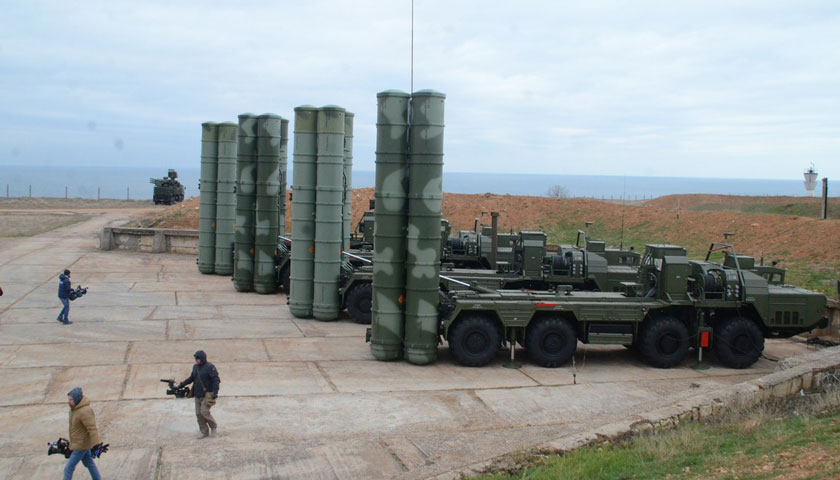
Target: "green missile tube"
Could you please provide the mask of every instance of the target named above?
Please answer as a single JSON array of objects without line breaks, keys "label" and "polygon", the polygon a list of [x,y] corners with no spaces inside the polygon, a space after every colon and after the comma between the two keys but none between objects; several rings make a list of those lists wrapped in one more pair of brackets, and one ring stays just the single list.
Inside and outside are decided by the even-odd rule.
[{"label": "green missile tube", "polygon": [[199,222],[199,243],[197,264],[200,272],[206,274],[214,273],[215,249],[216,213],[217,181],[217,145],[218,127],[215,122],[203,122],[202,126],[201,147],[200,189]]},{"label": "green missile tube", "polygon": [[276,292],[276,273],[274,269],[274,261],[277,248],[278,222],[278,197],[280,189],[281,117],[274,114],[262,114],[257,119],[257,168],[254,251],[254,271],[253,286],[257,293],[268,294]]},{"label": "green missile tube", "polygon": [[344,164],[343,168],[344,182],[344,197],[343,220],[343,244],[342,248],[345,250],[350,250],[350,241],[352,210],[352,175],[353,153],[353,130],[354,114],[349,112],[345,112],[344,139]]},{"label": "green missile tube", "polygon": [[280,189],[278,195],[278,229],[279,235],[286,236],[286,225],[287,177],[288,155],[288,130],[289,120],[282,118],[281,123],[280,158],[279,174],[280,180]]},{"label": "green missile tube", "polygon": [[438,317],[440,262],[443,148],[444,112],[444,94],[429,89],[412,93],[410,114],[408,213],[406,269],[405,337],[404,348],[406,360],[414,364],[423,365],[435,362],[438,346]]},{"label": "green missile tube", "polygon": [[221,275],[231,275],[233,271],[234,226],[235,222],[236,198],[236,169],[238,145],[238,124],[231,122],[226,122],[219,125],[218,146],[218,186],[216,206],[217,212],[215,249],[215,273]]},{"label": "green missile tube", "polygon": [[249,113],[239,115],[237,170],[236,210],[234,239],[235,247],[233,278],[234,287],[238,291],[251,291],[253,287],[254,265],[254,253],[256,182],[257,166],[256,162],[257,148],[257,117]]},{"label": "green missile tube", "polygon": [[344,191],[343,173],[344,169],[344,143],[345,109],[332,105],[319,109],[317,128],[317,165],[314,268],[313,285],[313,316],[319,320],[328,321],[338,319],[340,303],[338,292],[341,262]]},{"label": "green missile tube", "polygon": [[289,304],[290,312],[297,318],[312,317],[314,257],[316,181],[317,165],[316,161],[318,109],[307,105],[295,108],[293,165],[292,232]]},{"label": "green missile tube", "polygon": [[372,315],[370,345],[372,355],[378,360],[387,361],[400,359],[403,355],[404,325],[405,263],[407,213],[406,208],[407,185],[408,121],[409,94],[400,91],[391,90],[377,93],[377,130],[375,186],[375,225],[374,234]]}]

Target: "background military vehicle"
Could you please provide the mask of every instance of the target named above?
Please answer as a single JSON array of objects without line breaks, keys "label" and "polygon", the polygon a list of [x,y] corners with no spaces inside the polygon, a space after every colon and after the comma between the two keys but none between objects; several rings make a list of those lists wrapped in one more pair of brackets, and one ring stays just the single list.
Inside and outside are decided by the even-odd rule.
[{"label": "background military vehicle", "polygon": [[[647,245],[636,282],[622,282],[623,292],[573,291],[570,286],[559,286],[552,292],[504,291],[454,291],[447,294],[440,306],[441,336],[447,340],[453,358],[465,366],[482,366],[493,360],[503,344],[520,344],[535,363],[545,367],[559,367],[574,355],[578,343],[626,345],[638,350],[649,364],[666,369],[681,362],[691,347],[711,347],[722,364],[731,368],[746,368],[756,362],[763,352],[765,338],[787,337],[829,324],[825,314],[826,296],[796,287],[767,281],[767,269],[754,268],[752,257],[737,254],[730,244],[712,243],[704,261],[688,260],[684,248],[673,245]],[[721,262],[711,261],[715,255],[723,257]]]},{"label": "background military vehicle", "polygon": [[[441,244],[443,249],[441,271],[447,277],[440,281],[442,291],[466,288],[461,283],[477,285],[492,289],[528,289],[545,290],[558,285],[570,285],[573,289],[615,291],[620,290],[622,282],[635,281],[639,264],[640,254],[632,250],[606,249],[603,241],[590,240],[580,231],[576,245],[560,246],[553,252],[547,252],[546,234],[539,231],[526,231],[513,234],[500,234],[494,248],[492,242],[484,239],[492,236],[492,228],[489,233],[471,236],[462,231],[457,239],[469,239],[469,242],[453,242],[451,238]],[[370,309],[372,294],[372,268],[368,265],[356,265],[351,269],[345,269],[342,273],[340,292],[342,304],[357,322],[365,324],[370,323]],[[453,258],[452,245],[485,245],[484,248],[469,249],[462,253],[456,250]],[[442,224],[442,235],[448,230],[448,222]],[[475,268],[457,268],[456,265],[471,265]]]},{"label": "background military vehicle", "polygon": [[171,205],[180,202],[184,200],[185,189],[183,185],[176,180],[178,176],[177,171],[169,168],[167,176],[160,179],[150,178],[150,183],[154,183],[153,196],[153,201],[155,205],[160,204]]}]

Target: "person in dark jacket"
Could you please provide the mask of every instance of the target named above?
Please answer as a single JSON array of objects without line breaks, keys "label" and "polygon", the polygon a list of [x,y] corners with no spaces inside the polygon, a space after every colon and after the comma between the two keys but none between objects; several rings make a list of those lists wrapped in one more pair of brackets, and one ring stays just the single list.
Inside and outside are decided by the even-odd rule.
[{"label": "person in dark jacket", "polygon": [[69,269],[65,269],[63,273],[59,277],[58,297],[63,305],[63,307],[57,318],[58,321],[66,325],[73,323],[68,319],[71,287],[70,277],[71,273]]},{"label": "person in dark jacket", "polygon": [[177,388],[181,388],[192,383],[193,387],[195,403],[195,409],[197,420],[201,434],[198,438],[201,439],[216,434],[217,424],[210,412],[210,408],[215,404],[218,394],[220,383],[219,375],[215,366],[207,361],[207,357],[205,351],[199,350],[194,353],[195,362],[190,377],[179,384]]}]

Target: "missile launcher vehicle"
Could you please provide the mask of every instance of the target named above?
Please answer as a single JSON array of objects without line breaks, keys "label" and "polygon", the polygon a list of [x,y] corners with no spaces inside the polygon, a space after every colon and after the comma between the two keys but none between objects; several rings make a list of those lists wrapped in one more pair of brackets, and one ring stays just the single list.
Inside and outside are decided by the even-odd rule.
[{"label": "missile launcher vehicle", "polygon": [[[576,291],[570,286],[557,285],[552,291],[493,291],[476,285],[470,290],[451,291],[443,296],[440,306],[440,336],[447,340],[452,358],[466,366],[482,366],[493,360],[503,345],[520,344],[535,364],[545,367],[559,367],[574,355],[578,343],[623,345],[637,350],[648,363],[659,368],[669,368],[682,362],[690,348],[711,348],[722,365],[731,368],[747,368],[758,360],[764,350],[764,338],[783,338],[829,325],[825,314],[826,296],[783,283],[784,271],[775,266],[756,266],[752,257],[736,254],[734,246],[724,243],[712,243],[704,261],[689,260],[681,246],[655,244],[647,246],[635,281],[621,282],[621,292]],[[711,260],[723,256],[721,262]]]},{"label": "missile launcher vehicle", "polygon": [[185,189],[183,185],[177,181],[178,175],[176,170],[168,169],[168,176],[160,179],[150,178],[150,183],[154,184],[153,195],[153,200],[154,204],[158,204],[171,205],[180,202],[184,200]]}]

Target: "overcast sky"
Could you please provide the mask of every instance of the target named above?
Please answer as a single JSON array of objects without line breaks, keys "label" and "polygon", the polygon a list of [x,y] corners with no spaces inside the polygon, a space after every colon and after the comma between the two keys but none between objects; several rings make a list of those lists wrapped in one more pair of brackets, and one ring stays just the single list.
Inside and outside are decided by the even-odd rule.
[{"label": "overcast sky", "polygon": [[[757,178],[797,178],[812,161],[822,176],[840,178],[840,5],[835,1],[708,1],[688,2],[602,1],[598,2],[415,0],[414,87],[446,92],[445,171]],[[46,165],[57,164],[198,167],[201,121],[234,121],[240,112],[274,112],[291,119],[294,106],[336,104],[356,113],[355,169],[374,170],[376,92],[388,89],[410,90],[410,0],[217,2],[211,1],[26,1],[5,1],[0,14],[0,165]]]}]

